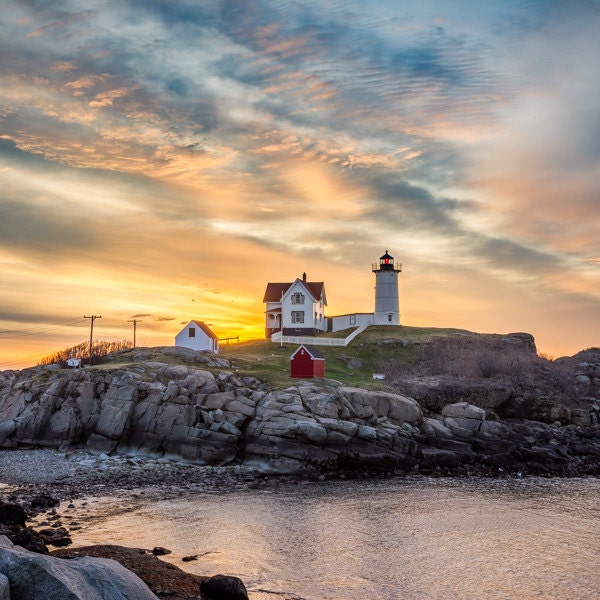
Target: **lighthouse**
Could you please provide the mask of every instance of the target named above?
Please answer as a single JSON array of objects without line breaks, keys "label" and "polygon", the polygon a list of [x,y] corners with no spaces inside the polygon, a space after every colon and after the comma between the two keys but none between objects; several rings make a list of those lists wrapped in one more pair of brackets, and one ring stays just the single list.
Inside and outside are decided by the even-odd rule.
[{"label": "lighthouse", "polygon": [[375,302],[374,325],[400,325],[400,320],[398,286],[398,273],[402,271],[401,263],[394,263],[394,259],[386,250],[385,254],[381,257],[379,263],[373,263],[372,270],[376,275],[375,296]]}]

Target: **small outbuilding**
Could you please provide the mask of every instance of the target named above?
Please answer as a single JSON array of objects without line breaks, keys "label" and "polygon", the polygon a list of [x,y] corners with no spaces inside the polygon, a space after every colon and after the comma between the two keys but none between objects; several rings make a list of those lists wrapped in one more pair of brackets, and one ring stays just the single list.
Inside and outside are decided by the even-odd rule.
[{"label": "small outbuilding", "polygon": [[175,336],[175,346],[187,348],[198,351],[208,351],[219,354],[219,342],[217,337],[203,321],[192,320]]},{"label": "small outbuilding", "polygon": [[325,376],[325,358],[321,352],[315,347],[311,345],[302,345],[290,356],[290,373],[292,378],[312,378]]}]

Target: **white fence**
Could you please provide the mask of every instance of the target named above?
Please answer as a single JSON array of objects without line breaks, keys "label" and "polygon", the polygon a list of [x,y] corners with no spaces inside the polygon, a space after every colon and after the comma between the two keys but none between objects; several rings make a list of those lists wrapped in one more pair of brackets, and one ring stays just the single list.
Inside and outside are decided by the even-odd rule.
[{"label": "white fence", "polygon": [[363,324],[345,338],[327,338],[323,337],[297,336],[282,336],[280,331],[275,333],[271,336],[271,341],[283,344],[285,343],[301,345],[304,344],[318,346],[328,346],[345,347],[357,336],[372,324],[370,321]]}]

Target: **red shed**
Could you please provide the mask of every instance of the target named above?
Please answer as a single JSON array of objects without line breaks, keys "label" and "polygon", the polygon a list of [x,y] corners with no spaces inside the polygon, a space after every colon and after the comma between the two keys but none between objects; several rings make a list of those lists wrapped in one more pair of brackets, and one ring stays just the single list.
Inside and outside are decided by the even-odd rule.
[{"label": "red shed", "polygon": [[302,345],[290,356],[291,377],[296,378],[304,378],[325,377],[325,358],[321,352],[315,347],[311,345]]}]

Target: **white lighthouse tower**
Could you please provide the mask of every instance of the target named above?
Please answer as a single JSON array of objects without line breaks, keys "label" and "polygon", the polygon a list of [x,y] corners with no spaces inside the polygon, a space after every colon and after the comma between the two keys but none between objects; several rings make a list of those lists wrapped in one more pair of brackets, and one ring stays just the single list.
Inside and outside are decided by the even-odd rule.
[{"label": "white lighthouse tower", "polygon": [[376,276],[374,325],[400,325],[400,320],[398,286],[398,274],[402,269],[401,263],[394,263],[394,259],[386,250],[385,254],[380,258],[379,264],[375,263],[371,267]]}]

